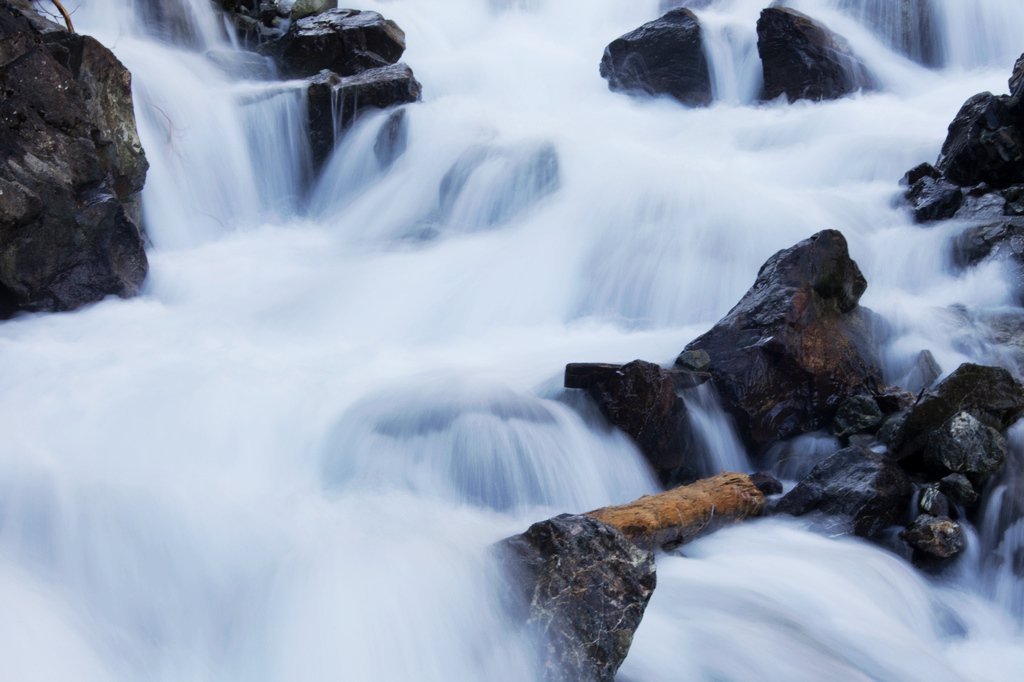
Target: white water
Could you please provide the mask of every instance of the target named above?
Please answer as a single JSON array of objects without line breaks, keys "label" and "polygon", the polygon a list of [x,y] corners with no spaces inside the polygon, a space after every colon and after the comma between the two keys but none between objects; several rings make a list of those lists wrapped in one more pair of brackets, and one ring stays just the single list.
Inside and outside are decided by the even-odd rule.
[{"label": "white water", "polygon": [[[1011,286],[998,263],[955,276],[945,253],[954,224],[922,230],[892,203],[904,170],[934,157],[962,100],[983,89],[1003,93],[1012,62],[1024,49],[1024,5],[1014,0],[942,0],[948,68],[932,72],[903,59],[831,1],[793,3],[842,31],[871,68],[882,89],[830,103],[750,104],[757,91],[754,26],[762,2],[734,0],[697,12],[707,27],[720,103],[702,111],[610,94],[596,67],[607,42],[657,15],[657,0],[400,0],[362,3],[396,21],[408,35],[407,60],[424,86],[424,102],[408,108],[409,148],[385,173],[373,164],[372,146],[382,117],[369,117],[349,133],[306,206],[301,190],[309,162],[298,132],[303,100],[293,87],[229,77],[205,53],[231,57],[203,0],[190,5],[196,28],[188,49],[158,37],[172,33],[140,23],[128,0],[97,0],[78,7],[75,25],[111,47],[133,72],[140,132],[152,166],[144,195],[151,270],[143,295],[68,314],[26,316],[0,324],[0,680],[527,680],[530,654],[502,622],[489,582],[488,545],[543,517],[631,499],[655,486],[633,446],[604,427],[584,400],[559,389],[566,361],[667,361],[736,303],[767,256],[824,228],[841,229],[870,284],[863,301],[892,326],[883,353],[892,379],[925,347],[947,372],[966,359],[1012,361],[945,310],[952,303],[991,308],[1012,304]],[[1017,430],[1009,472],[991,486],[986,517],[954,575],[928,581],[901,559],[857,540],[819,538],[797,522],[766,521],[726,530],[659,559],[659,585],[619,678],[626,680],[1018,680],[1024,661],[1024,588],[1012,569],[1014,548],[1024,544],[1009,501],[1023,497],[1024,444]],[[709,451],[730,467],[744,462],[720,414],[700,395],[689,399]],[[537,149],[557,152],[557,191],[536,193],[518,181]],[[483,149],[486,158],[446,208],[438,187],[453,163]],[[802,467],[829,450],[811,436],[799,448]]]}]

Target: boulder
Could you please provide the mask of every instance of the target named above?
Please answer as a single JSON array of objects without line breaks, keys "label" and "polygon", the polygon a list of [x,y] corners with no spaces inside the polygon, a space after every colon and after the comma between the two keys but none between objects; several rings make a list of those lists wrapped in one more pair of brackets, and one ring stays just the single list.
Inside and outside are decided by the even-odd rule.
[{"label": "boulder", "polygon": [[916,181],[907,191],[905,197],[910,206],[915,222],[924,223],[953,218],[964,202],[964,194],[960,186],[942,179],[934,179],[928,175]]},{"label": "boulder", "polygon": [[1019,98],[1024,97],[1024,54],[1016,60],[1009,82],[1010,93],[1012,97]]},{"label": "boulder", "polygon": [[629,651],[633,635],[641,620],[656,583],[654,555],[637,547],[618,530],[591,517],[563,514],[552,519],[534,524],[524,533],[502,541],[497,548],[508,577],[507,602],[513,619],[527,627],[538,640],[543,678],[550,682],[611,681]]},{"label": "boulder", "polygon": [[137,199],[147,166],[137,136],[130,96],[130,75],[111,53],[89,37],[69,35],[51,23],[41,32],[38,18],[32,22],[7,3],[0,3],[0,82],[4,94],[0,106],[0,256],[0,317],[7,317],[18,311],[68,311],[111,295],[134,296],[146,276],[147,262],[139,229],[126,210],[122,198],[137,212]]},{"label": "boulder", "polygon": [[281,38],[261,45],[259,49],[261,53],[273,57],[278,65],[283,78],[303,78],[315,76],[325,70],[344,76],[352,76],[369,70],[396,64],[405,50],[405,34],[393,21],[385,19],[377,12],[346,9],[333,9],[295,21]]},{"label": "boulder", "polygon": [[901,538],[914,548],[915,554],[920,553],[930,558],[943,559],[948,559],[962,552],[966,547],[966,542],[961,525],[945,516],[936,517],[925,515],[921,515],[900,533]]},{"label": "boulder", "polygon": [[[921,351],[916,357],[910,368],[898,383],[912,393],[917,394],[922,390],[932,386],[942,376],[942,370],[931,352],[927,349]],[[906,407],[911,407],[912,403]]]},{"label": "boulder", "polygon": [[921,492],[918,502],[918,507],[921,513],[936,517],[948,516],[950,510],[948,501],[946,497],[940,490],[938,484],[933,484],[924,488]]},{"label": "boulder", "polygon": [[979,496],[970,481],[962,474],[951,474],[942,478],[938,484],[940,492],[946,496],[949,500],[967,509],[972,509],[978,502]]},{"label": "boulder", "polygon": [[289,16],[292,21],[297,21],[304,18],[322,13],[331,9],[337,8],[337,0],[296,0],[290,10]]},{"label": "boulder", "polygon": [[1024,262],[1024,218],[1009,217],[990,223],[969,227],[952,241],[952,259],[955,265],[962,268],[974,266],[989,258],[1007,257],[1019,264]]},{"label": "boulder", "polygon": [[765,99],[774,99],[784,94],[790,102],[800,99],[808,99],[816,101],[835,99],[859,89],[870,89],[874,84],[863,62],[854,55],[843,38],[801,12],[785,7],[770,7],[763,10],[757,23],[758,50],[763,66]]},{"label": "boulder", "polygon": [[863,537],[873,536],[886,527],[900,522],[913,494],[913,485],[907,474],[890,458],[859,446],[850,446],[836,453],[816,466],[809,475],[775,505],[773,512],[798,516],[816,511],[831,516],[841,516],[850,521],[856,534]]},{"label": "boulder", "polygon": [[660,18],[644,25],[612,41],[605,49],[600,66],[600,75],[608,80],[609,90],[634,95],[668,95],[688,106],[706,106],[713,100],[710,73],[704,50],[701,28],[695,15],[688,8],[671,10]]},{"label": "boulder", "polygon": [[702,350],[684,350],[676,359],[674,364],[677,367],[697,372],[709,372],[711,367],[711,359],[707,352]]},{"label": "boulder", "polygon": [[883,386],[879,361],[875,349],[870,312],[857,304],[867,284],[855,262],[849,256],[846,240],[839,231],[826,230],[772,256],[762,267],[755,283],[738,304],[707,333],[690,343],[685,350],[705,350],[711,358],[711,374],[725,409],[734,417],[740,433],[753,450],[763,451],[774,442],[830,426],[841,403],[857,394],[877,394]]},{"label": "boulder", "polygon": [[846,439],[855,434],[872,432],[876,430],[883,418],[882,411],[875,399],[871,396],[859,395],[850,398],[843,402],[836,414],[832,424],[832,432],[838,439]]},{"label": "boulder", "polygon": [[948,181],[961,186],[972,186],[983,182],[995,188],[1005,188],[1016,183],[1024,182],[1024,140],[1017,125],[1019,113],[1011,98],[984,92],[976,95],[967,100],[951,123],[936,166]]},{"label": "boulder", "polygon": [[974,483],[980,485],[1003,464],[1007,455],[1007,442],[999,432],[985,425],[966,412],[959,412],[930,433],[923,454],[924,468],[941,476],[958,473],[964,475]]}]

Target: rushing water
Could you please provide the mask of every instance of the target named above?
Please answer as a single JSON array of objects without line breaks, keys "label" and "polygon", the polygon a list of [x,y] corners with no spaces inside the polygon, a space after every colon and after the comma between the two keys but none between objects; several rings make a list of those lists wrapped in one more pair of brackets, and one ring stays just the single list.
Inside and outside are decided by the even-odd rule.
[{"label": "rushing water", "polygon": [[[1013,283],[998,263],[958,275],[950,268],[946,244],[958,226],[916,227],[894,203],[903,171],[936,156],[948,124],[965,98],[985,89],[1003,93],[1013,59],[1023,51],[1024,4],[1016,0],[935,0],[943,68],[932,71],[894,53],[896,26],[869,0],[804,0],[793,3],[843,33],[868,65],[881,88],[831,103],[755,104],[759,81],[754,25],[765,0],[721,0],[697,12],[706,28],[719,104],[700,110],[609,93],[596,67],[607,42],[659,14],[658,0],[400,0],[364,2],[406,30],[409,63],[424,86],[424,102],[407,108],[407,151],[384,170],[372,152],[383,115],[365,117],[349,132],[314,188],[302,130],[304,99],[294,84],[258,80],[268,66],[223,39],[218,16],[201,0],[92,0],[77,7],[75,25],[109,45],[133,72],[138,124],[152,166],[144,195],[151,270],[143,295],[68,314],[23,316],[0,326],[0,680],[529,680],[531,651],[506,626],[494,604],[486,548],[541,517],[628,501],[656,486],[627,439],[605,428],[587,400],[559,388],[566,361],[667,361],[736,303],[767,256],[824,228],[841,229],[870,284],[863,301],[888,321],[884,360],[889,379],[903,377],[921,349],[930,349],[946,373],[967,359],[1019,368],[1021,348],[992,333],[985,316],[1013,310]],[[1013,430],[1011,462],[990,487],[966,556],[942,578],[925,578],[901,558],[858,540],[817,536],[798,521],[767,520],[725,530],[659,560],[657,589],[619,678],[627,682],[670,680],[1018,680],[1024,665],[1024,431]],[[710,469],[750,466],[709,391],[686,397]],[[829,438],[810,434],[776,455],[794,478],[836,447]]]}]

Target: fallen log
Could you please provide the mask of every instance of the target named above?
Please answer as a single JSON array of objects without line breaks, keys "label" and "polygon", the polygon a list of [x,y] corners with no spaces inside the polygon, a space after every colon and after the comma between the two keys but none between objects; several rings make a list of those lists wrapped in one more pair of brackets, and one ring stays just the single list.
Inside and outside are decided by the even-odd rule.
[{"label": "fallen log", "polygon": [[617,529],[639,547],[650,550],[662,548],[671,549],[724,526],[759,514],[764,503],[764,494],[747,474],[727,472],[658,494],[644,496],[629,504],[601,508],[585,514]]}]

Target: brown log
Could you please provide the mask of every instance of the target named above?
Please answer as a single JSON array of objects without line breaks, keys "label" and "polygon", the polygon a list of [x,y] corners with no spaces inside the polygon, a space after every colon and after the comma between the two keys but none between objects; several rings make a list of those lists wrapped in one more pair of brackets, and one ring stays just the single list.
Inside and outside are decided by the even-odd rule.
[{"label": "brown log", "polygon": [[727,472],[658,494],[645,496],[629,504],[601,508],[585,514],[619,530],[636,545],[648,550],[671,549],[724,526],[759,514],[764,503],[764,495],[747,474]]}]

